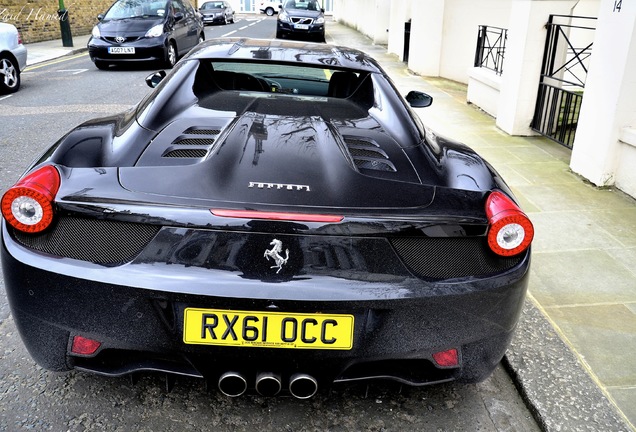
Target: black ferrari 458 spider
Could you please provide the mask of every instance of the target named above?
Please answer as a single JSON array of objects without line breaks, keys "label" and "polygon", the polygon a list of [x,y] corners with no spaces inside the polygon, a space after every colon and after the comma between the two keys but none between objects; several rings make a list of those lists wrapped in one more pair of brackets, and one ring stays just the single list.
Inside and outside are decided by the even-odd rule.
[{"label": "black ferrari 458 spider", "polygon": [[230,397],[252,390],[264,395],[288,394],[307,399],[323,386],[360,380],[389,379],[415,386],[448,381],[476,382],[488,376],[502,358],[517,323],[527,287],[533,227],[496,171],[469,147],[430,134],[411,107],[431,105],[431,97],[415,91],[402,98],[385,72],[364,52],[329,45],[229,38],[206,42],[198,46],[167,75],[159,72],[146,80],[155,89],[134,108],[122,114],[83,123],[56,142],[2,198],[2,264],[12,314],[27,349],[40,366],[56,371],[76,369],[113,377],[145,371],[204,378]]}]

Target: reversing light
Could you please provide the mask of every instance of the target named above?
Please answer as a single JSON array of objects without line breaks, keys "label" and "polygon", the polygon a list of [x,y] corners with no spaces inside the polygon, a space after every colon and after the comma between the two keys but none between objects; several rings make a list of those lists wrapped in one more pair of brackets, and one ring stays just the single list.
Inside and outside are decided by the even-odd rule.
[{"label": "reversing light", "polygon": [[95,353],[99,348],[101,346],[101,342],[81,336],[74,336],[71,351],[72,353],[82,355],[91,355]]},{"label": "reversing light", "polygon": [[534,233],[534,229],[531,221],[515,203],[508,196],[501,192],[495,191],[490,194],[486,203],[486,213],[489,221],[488,240],[488,244],[492,251],[501,256],[511,256],[516,255],[526,250],[530,245],[533,239]]},{"label": "reversing light", "polygon": [[60,185],[60,177],[56,168],[48,165],[33,172],[20,180],[3,195],[1,202],[1,208],[2,214],[10,226],[18,230],[29,233],[41,232],[51,224],[54,215],[53,202]]},{"label": "reversing light", "polygon": [[436,364],[441,367],[451,367],[458,366],[459,362],[459,357],[457,349],[453,348],[445,351],[438,352],[431,354]]},{"label": "reversing light", "polygon": [[257,211],[249,210],[210,209],[211,213],[216,216],[234,218],[255,219],[278,220],[288,221],[311,222],[336,223],[341,222],[345,216],[300,213],[280,212]]}]

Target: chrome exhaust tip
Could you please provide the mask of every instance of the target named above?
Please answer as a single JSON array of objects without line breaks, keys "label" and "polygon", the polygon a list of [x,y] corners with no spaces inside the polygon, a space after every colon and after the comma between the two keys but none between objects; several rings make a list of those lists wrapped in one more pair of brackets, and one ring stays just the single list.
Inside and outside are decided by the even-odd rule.
[{"label": "chrome exhaust tip", "polygon": [[221,392],[225,395],[231,397],[237,397],[242,395],[247,389],[247,381],[242,375],[237,372],[227,372],[222,374],[218,381],[218,387]]},{"label": "chrome exhaust tip", "polygon": [[269,372],[260,372],[256,378],[255,386],[256,390],[260,395],[269,397],[276,396],[280,392],[282,388],[281,379],[280,375],[275,373]]},{"label": "chrome exhaust tip", "polygon": [[310,398],[315,395],[318,389],[318,383],[316,379],[309,375],[300,373],[298,373],[291,376],[289,386],[289,391],[292,395],[298,399],[306,399]]}]

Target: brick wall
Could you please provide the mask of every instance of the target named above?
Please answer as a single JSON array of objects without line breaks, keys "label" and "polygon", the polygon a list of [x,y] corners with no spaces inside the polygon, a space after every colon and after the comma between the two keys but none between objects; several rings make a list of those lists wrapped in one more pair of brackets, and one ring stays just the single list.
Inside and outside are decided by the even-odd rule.
[{"label": "brick wall", "polygon": [[[57,11],[59,6],[58,0],[0,0],[0,22],[6,22],[14,25],[19,29],[24,43],[29,43],[57,39],[61,39],[60,23]],[[64,5],[68,11],[72,36],[88,35],[97,21],[97,15],[106,11],[114,0],[64,0]]]}]

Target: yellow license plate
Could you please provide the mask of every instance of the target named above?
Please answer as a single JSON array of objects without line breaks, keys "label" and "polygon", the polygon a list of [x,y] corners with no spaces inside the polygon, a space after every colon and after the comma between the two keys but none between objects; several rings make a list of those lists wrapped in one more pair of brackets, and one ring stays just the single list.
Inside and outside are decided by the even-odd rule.
[{"label": "yellow license plate", "polygon": [[281,348],[351,350],[353,343],[354,317],[350,315],[285,313],[277,312],[258,312],[187,308],[184,315],[184,343],[192,344],[250,347]]}]

